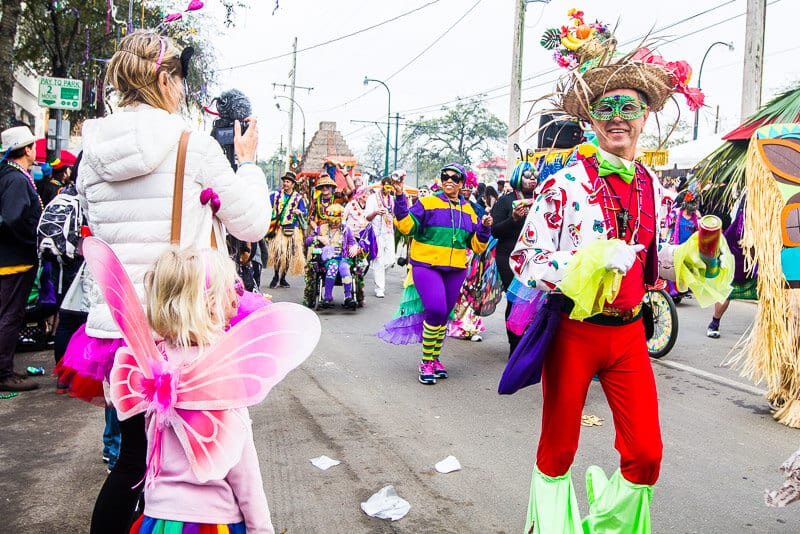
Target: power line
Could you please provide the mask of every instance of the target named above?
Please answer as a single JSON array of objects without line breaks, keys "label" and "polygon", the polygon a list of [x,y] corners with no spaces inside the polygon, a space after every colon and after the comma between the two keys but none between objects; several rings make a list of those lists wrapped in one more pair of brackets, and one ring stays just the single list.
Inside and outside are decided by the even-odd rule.
[{"label": "power line", "polygon": [[[728,0],[718,5],[658,28],[652,30],[636,38],[631,39],[623,43],[622,46],[637,43],[652,33],[666,30],[685,23],[736,2],[736,0]],[[455,103],[460,98],[456,98],[444,102],[401,111],[407,113],[417,114],[439,108],[448,104]],[[523,78],[523,82],[558,72],[561,68],[555,67],[543,70]],[[508,88],[509,84],[507,83],[490,89],[480,91],[460,99],[477,97],[483,95]],[[556,80],[550,80],[543,83],[530,86],[527,89],[551,83]],[[694,32],[686,35],[677,37],[671,41],[665,41],[668,43],[697,32]],[[495,97],[482,99],[487,100],[508,95],[504,93]],[[774,0],[772,3],[777,2],[781,0]],[[745,13],[743,13],[736,16],[741,16]]]},{"label": "power line", "polygon": [[[419,11],[439,2],[440,0],[433,0],[421,6],[386,20],[347,34],[304,48],[297,50],[297,54],[317,48],[360,34],[379,27],[395,21]],[[288,52],[282,54],[234,66],[217,69],[219,71],[231,70],[245,67],[267,62],[285,57],[291,56],[294,52]]]},{"label": "power line", "polygon": [[[444,102],[399,111],[408,115],[418,115],[431,110],[437,109],[460,100],[479,97],[481,101],[485,102],[508,96],[508,92],[502,93],[488,97],[488,93],[506,89],[511,85],[507,83],[486,90],[474,93],[465,97],[459,97]],[[737,1],[738,0],[727,0],[715,6],[673,22],[661,27],[655,28],[640,36],[623,42],[621,46],[639,43],[649,35],[670,29],[713,12]],[[659,45],[669,44],[743,16],[747,13],[743,12],[696,30],[690,31],[671,38],[659,41]],[[525,81],[555,73],[562,69],[554,67],[533,74],[523,79]],[[554,83],[556,79],[548,79],[522,88],[525,91]],[[767,5],[773,5],[783,0],[770,0]],[[363,128],[357,128],[351,135],[359,132]],[[329,109],[335,109],[342,106],[337,106]],[[353,101],[348,101],[345,105]]]},{"label": "power line", "polygon": [[[385,79],[386,82],[401,72],[433,47],[438,42],[443,38],[470,13],[483,0],[477,0],[465,13],[431,43],[416,56],[402,67]],[[320,110],[317,112],[328,112],[348,105],[359,100],[368,94],[377,89],[376,85],[355,97],[341,104]]]},{"label": "power line", "polygon": [[465,18],[480,4],[482,0],[477,0],[470,8],[438,37],[432,42],[416,56],[388,77],[385,79],[388,81],[401,72],[413,63],[432,48],[437,43],[442,39]]}]

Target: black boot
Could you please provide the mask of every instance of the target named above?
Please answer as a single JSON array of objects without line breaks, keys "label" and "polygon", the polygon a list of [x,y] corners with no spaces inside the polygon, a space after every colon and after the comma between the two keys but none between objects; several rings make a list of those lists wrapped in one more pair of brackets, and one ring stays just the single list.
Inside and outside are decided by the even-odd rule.
[{"label": "black boot", "polygon": [[286,281],[285,277],[285,273],[284,275],[280,277],[279,286],[282,288],[289,288],[290,286],[290,284]]},{"label": "black boot", "polygon": [[268,287],[273,289],[277,287],[279,280],[278,275],[276,272],[269,285],[270,286]]}]

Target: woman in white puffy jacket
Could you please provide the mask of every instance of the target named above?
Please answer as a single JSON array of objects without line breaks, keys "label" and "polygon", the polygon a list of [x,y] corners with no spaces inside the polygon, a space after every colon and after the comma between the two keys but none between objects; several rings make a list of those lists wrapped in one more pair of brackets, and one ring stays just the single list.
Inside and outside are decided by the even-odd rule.
[{"label": "woman in white puffy jacket", "polygon": [[[179,111],[184,95],[184,77],[191,51],[177,49],[170,39],[150,31],[137,31],[123,38],[109,63],[106,78],[120,97],[118,110],[104,118],[86,121],[83,126],[83,156],[77,186],[93,235],[107,242],[118,256],[142,298],[144,274],[170,242],[173,191],[179,138],[188,128]],[[243,241],[259,241],[266,233],[271,214],[265,175],[254,163],[257,141],[256,119],[247,118],[248,128],[243,135],[238,120],[235,126],[234,148],[239,168],[235,173],[216,141],[205,132],[194,132],[189,136],[182,201],[181,246],[210,247],[212,230],[217,244],[225,245],[224,230]],[[146,446],[143,414],[121,422],[122,440],[120,455],[97,500],[90,531],[104,533],[127,532],[141,487],[136,485],[144,478]],[[68,354],[80,353],[79,363],[65,356],[64,365],[94,379],[106,377],[122,338],[99,294],[94,296],[85,331],[78,331],[70,343]],[[201,190],[212,189],[219,202],[200,203]]]}]

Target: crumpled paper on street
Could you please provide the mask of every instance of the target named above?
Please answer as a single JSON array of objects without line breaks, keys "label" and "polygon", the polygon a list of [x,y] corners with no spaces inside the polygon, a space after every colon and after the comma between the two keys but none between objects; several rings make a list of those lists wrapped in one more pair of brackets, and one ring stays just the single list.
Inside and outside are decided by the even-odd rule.
[{"label": "crumpled paper on street", "polygon": [[310,460],[313,465],[318,468],[322,470],[326,470],[333,466],[340,464],[341,462],[337,460],[332,459],[324,455],[314,458]]},{"label": "crumpled paper on street", "polygon": [[604,419],[595,415],[582,415],[581,422],[581,426],[602,426]]},{"label": "crumpled paper on street", "polygon": [[410,504],[399,496],[392,484],[384,487],[376,493],[371,496],[366,502],[361,503],[361,508],[368,516],[395,521],[404,517],[410,509]]},{"label": "crumpled paper on street", "polygon": [[435,464],[435,469],[440,473],[448,473],[463,469],[460,463],[454,456],[450,455],[444,459],[439,462]]}]

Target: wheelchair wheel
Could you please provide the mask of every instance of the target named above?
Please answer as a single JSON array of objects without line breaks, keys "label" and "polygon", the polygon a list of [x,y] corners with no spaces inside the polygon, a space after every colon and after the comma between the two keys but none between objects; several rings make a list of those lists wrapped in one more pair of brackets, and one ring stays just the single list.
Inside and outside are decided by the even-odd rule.
[{"label": "wheelchair wheel", "polygon": [[651,290],[646,293],[645,299],[651,303],[654,321],[654,333],[647,341],[649,355],[654,358],[660,358],[666,355],[673,347],[677,339],[678,331],[678,317],[677,310],[672,298],[666,290]]},{"label": "wheelchair wheel", "polygon": [[311,302],[311,307],[316,311],[318,311],[320,307],[321,293],[321,289],[323,277],[319,273],[315,273],[315,276],[313,284],[313,299]]}]

